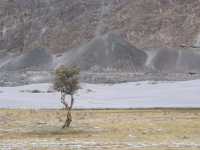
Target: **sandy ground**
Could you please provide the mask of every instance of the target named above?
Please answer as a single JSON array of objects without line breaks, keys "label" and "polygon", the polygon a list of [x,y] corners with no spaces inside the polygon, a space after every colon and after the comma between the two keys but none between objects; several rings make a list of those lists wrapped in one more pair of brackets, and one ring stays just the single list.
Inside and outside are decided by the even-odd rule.
[{"label": "sandy ground", "polygon": [[196,150],[200,149],[200,109],[166,109],[120,110],[73,110],[73,119],[72,126],[67,129],[61,129],[66,114],[64,110],[16,110],[0,109],[0,149],[3,150],[47,150],[94,150],[139,150]]}]

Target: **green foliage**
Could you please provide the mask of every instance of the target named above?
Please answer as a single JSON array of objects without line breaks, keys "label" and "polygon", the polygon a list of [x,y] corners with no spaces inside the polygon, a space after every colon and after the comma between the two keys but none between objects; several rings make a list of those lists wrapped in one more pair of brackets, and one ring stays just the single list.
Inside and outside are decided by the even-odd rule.
[{"label": "green foliage", "polygon": [[55,71],[54,90],[55,88],[58,91],[66,93],[64,94],[72,95],[80,88],[79,84],[79,80],[80,70],[76,67],[68,67],[62,66]]}]

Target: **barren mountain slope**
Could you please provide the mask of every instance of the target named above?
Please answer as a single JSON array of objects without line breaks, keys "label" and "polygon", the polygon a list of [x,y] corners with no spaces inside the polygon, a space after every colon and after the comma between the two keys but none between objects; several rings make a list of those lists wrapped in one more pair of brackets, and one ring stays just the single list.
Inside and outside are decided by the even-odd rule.
[{"label": "barren mountain slope", "polygon": [[127,0],[47,0],[4,0],[0,2],[0,41],[0,50],[20,50],[26,51],[38,47],[43,47],[54,53],[63,51],[72,48],[77,47],[89,41],[100,34],[112,31],[118,32],[132,44],[139,48],[150,47],[178,47],[181,45],[194,45],[198,46],[199,41],[200,11],[200,4],[199,0]]},{"label": "barren mountain slope", "polygon": [[95,38],[86,44],[77,49],[73,49],[63,54],[63,56],[57,58],[57,62],[60,62],[55,66],[58,66],[62,64],[67,65],[76,65],[80,67],[80,69],[85,71],[100,72],[104,71],[105,72],[118,72],[122,71],[133,72],[143,71],[145,68],[145,63],[147,56],[147,54],[143,51],[138,49],[131,45],[126,41],[121,38],[120,36],[115,33],[108,33],[103,36],[99,36]]},{"label": "barren mountain slope", "polygon": [[113,82],[143,80],[180,80],[200,78],[200,50],[200,10],[200,0],[113,0],[16,0],[2,0],[0,6],[0,85],[10,85],[21,83],[46,82],[52,79],[51,72],[60,65],[77,65],[81,68],[83,81],[96,82]]}]

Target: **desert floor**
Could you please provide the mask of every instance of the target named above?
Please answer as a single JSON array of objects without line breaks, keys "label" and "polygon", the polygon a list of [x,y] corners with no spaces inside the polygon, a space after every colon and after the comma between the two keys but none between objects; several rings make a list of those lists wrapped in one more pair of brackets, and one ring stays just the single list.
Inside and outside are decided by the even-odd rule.
[{"label": "desert floor", "polygon": [[62,129],[61,127],[65,119],[66,114],[65,110],[19,110],[0,109],[0,150],[24,150],[28,149],[35,150],[75,150],[79,149],[84,150],[130,150],[189,150],[187,149],[194,150],[200,149],[200,109],[146,109],[124,110],[73,110],[73,121],[70,128]]}]

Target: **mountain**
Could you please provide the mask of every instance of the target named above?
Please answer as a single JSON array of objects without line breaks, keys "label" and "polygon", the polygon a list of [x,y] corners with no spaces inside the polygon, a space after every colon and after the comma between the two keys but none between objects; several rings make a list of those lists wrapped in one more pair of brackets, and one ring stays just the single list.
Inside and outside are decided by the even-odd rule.
[{"label": "mountain", "polygon": [[200,38],[199,27],[200,25],[199,14],[200,4],[199,0],[152,0],[150,1],[144,0],[75,0],[4,0],[0,2],[0,50],[19,51],[27,51],[38,47],[42,47],[53,53],[63,52],[65,50],[77,47],[90,41],[99,35],[110,32],[118,32],[130,43],[138,48],[167,48],[165,47],[171,48],[183,46],[199,46]]},{"label": "mountain", "polygon": [[76,65],[80,67],[82,74],[81,80],[88,82],[116,82],[142,80],[178,80],[195,79],[200,77],[200,34],[199,30],[200,24],[200,12],[199,14],[200,4],[199,0],[138,0],[70,0],[2,0],[0,6],[0,85],[9,85],[22,84],[36,82],[46,82],[52,80],[52,72],[61,65]]},{"label": "mountain", "polygon": [[86,44],[77,49],[73,49],[72,51],[65,53],[64,54],[64,58],[60,58],[63,65],[75,65],[79,66],[81,70],[93,71],[97,72],[108,71],[116,72],[125,71],[134,72],[144,70],[145,64],[146,59],[147,57],[146,53],[141,50],[138,49],[130,44],[118,35],[114,33],[109,33],[103,36],[99,36],[95,38]]},{"label": "mountain", "polygon": [[200,52],[192,51],[192,50],[174,49],[164,49],[162,50],[157,52],[157,53],[153,59],[151,64],[155,70],[156,69],[157,71],[170,72],[176,72],[189,73],[191,72],[196,73],[200,73]]}]

